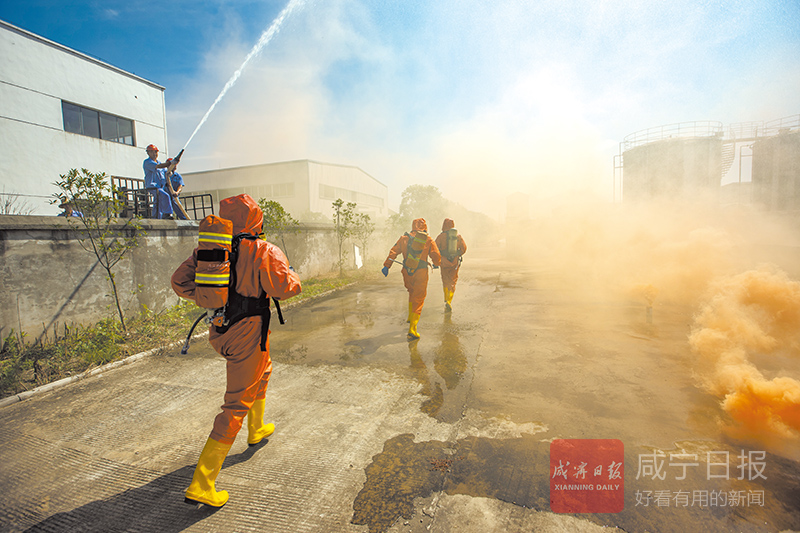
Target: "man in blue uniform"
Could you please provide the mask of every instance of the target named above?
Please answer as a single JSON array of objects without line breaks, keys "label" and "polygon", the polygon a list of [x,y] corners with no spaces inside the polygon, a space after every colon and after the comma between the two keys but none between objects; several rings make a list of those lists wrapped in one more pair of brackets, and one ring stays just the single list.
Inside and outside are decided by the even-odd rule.
[{"label": "man in blue uniform", "polygon": [[143,163],[145,186],[151,193],[153,200],[151,214],[151,218],[164,218],[173,215],[173,209],[170,194],[164,188],[166,185],[166,173],[165,169],[170,166],[170,162],[158,163],[158,149],[155,145],[149,144],[146,149],[148,156]]},{"label": "man in blue uniform", "polygon": [[[177,217],[181,219],[187,219],[179,205],[178,205],[180,193],[185,184],[181,175],[176,170],[170,175],[169,179],[172,186],[172,193],[167,190],[166,192],[171,195],[172,202],[170,208]],[[173,159],[171,158],[166,161],[168,165],[172,163]]]}]

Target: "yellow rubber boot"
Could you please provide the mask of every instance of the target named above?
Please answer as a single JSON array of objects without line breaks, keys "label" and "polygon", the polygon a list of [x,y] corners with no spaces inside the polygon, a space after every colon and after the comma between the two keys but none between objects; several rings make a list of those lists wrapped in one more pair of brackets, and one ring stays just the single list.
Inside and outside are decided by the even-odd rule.
[{"label": "yellow rubber boot", "polygon": [[228,500],[229,496],[227,491],[215,491],[215,480],[232,445],[223,444],[209,437],[202,451],[195,470],[191,484],[185,493],[185,502],[193,504],[201,503],[214,507],[222,507]]},{"label": "yellow rubber boot", "polygon": [[410,322],[409,330],[407,335],[409,339],[416,339],[421,338],[417,331],[417,325],[420,319],[420,315],[416,313],[411,313],[409,322]]},{"label": "yellow rubber boot", "polygon": [[443,290],[444,290],[445,310],[447,312],[452,310],[451,302],[452,300],[452,296],[453,294],[448,288],[444,287]]},{"label": "yellow rubber boot", "polygon": [[412,315],[413,304],[410,301],[408,308],[409,306],[407,321],[405,322],[410,323]]},{"label": "yellow rubber boot", "polygon": [[265,399],[257,399],[249,411],[247,424],[248,430],[248,445],[252,446],[257,444],[274,432],[275,427],[273,423],[264,424],[263,420],[265,409]]}]

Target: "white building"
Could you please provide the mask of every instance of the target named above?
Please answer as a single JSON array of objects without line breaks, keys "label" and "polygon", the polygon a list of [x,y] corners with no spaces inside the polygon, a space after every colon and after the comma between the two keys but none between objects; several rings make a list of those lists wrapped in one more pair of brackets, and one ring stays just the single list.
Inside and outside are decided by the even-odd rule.
[{"label": "white building", "polygon": [[0,144],[3,154],[0,158],[0,193],[17,195],[35,209],[32,214],[57,214],[60,210],[47,200],[59,190],[52,184],[73,168],[122,177],[143,178],[142,163],[147,156],[143,148],[152,143],[157,145],[163,154],[167,153],[166,117],[163,87],[91,57],[0,20]]},{"label": "white building", "polygon": [[318,213],[330,219],[333,213],[332,203],[340,198],[346,202],[356,203],[358,212],[368,214],[375,221],[389,216],[387,186],[357,167],[306,160],[299,160],[234,168],[187,173],[183,174],[186,194],[211,194],[216,214],[218,211],[220,199],[245,193],[257,200],[261,198],[278,201],[295,219],[308,220],[309,214]]}]

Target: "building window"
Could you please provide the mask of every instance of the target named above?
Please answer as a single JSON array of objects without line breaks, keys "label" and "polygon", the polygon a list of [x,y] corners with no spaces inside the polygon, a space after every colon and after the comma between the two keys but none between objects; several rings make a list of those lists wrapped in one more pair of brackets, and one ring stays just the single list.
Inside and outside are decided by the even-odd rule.
[{"label": "building window", "polygon": [[275,198],[289,198],[294,197],[294,183],[283,183],[281,184],[271,184],[249,187],[246,188],[246,193],[256,199],[262,198],[266,199]]},{"label": "building window", "polygon": [[64,130],[68,132],[75,133],[105,140],[135,146],[133,121],[66,102],[62,101],[62,107]]},{"label": "building window", "polygon": [[273,187],[272,196],[278,198],[286,198],[294,196],[294,183],[284,183],[282,184],[274,184]]},{"label": "building window", "polygon": [[320,184],[320,199],[327,199],[332,200],[336,199],[336,189],[330,185]]}]

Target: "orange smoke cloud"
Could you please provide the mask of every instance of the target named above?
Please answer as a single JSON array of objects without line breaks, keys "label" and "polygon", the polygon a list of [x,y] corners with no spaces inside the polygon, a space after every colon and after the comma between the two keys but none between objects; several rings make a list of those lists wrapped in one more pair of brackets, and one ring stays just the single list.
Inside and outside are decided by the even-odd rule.
[{"label": "orange smoke cloud", "polygon": [[768,364],[778,360],[791,365],[800,356],[800,283],[790,280],[785,273],[776,269],[762,269],[750,271],[712,283],[709,298],[697,316],[690,338],[690,346],[700,357],[698,364],[699,376],[708,391],[723,398],[722,407],[733,421],[724,428],[731,437],[761,444],[771,451],[796,457],[800,452],[800,380],[785,376],[777,376],[770,380],[750,361],[755,358]]},{"label": "orange smoke cloud", "polygon": [[648,284],[647,285],[639,284],[632,288],[631,292],[635,297],[644,299],[648,307],[652,307],[654,303],[655,299],[659,292],[657,288],[652,285]]}]

